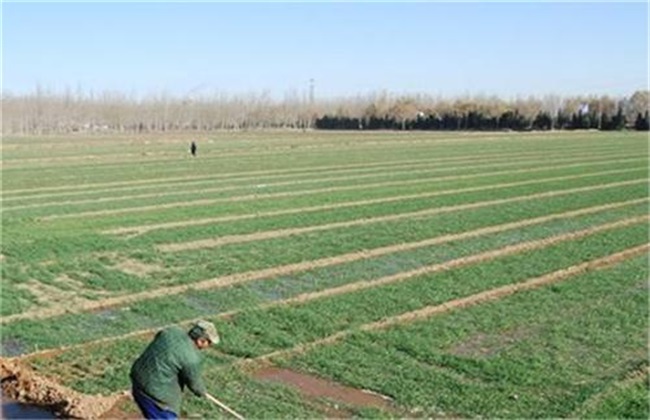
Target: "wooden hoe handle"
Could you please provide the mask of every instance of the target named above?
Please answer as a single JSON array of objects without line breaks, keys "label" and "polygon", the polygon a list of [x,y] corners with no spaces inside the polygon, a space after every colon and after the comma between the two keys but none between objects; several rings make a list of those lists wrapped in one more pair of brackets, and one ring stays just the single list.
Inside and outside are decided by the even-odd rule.
[{"label": "wooden hoe handle", "polygon": [[206,397],[221,408],[229,413],[239,420],[244,420],[243,416],[242,416],[227,406],[211,395],[206,393]]}]

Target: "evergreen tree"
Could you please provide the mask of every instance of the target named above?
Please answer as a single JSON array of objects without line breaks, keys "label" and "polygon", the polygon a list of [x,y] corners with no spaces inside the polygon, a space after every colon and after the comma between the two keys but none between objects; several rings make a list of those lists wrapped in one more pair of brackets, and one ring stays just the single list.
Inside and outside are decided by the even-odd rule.
[{"label": "evergreen tree", "polygon": [[613,128],[612,120],[611,119],[608,114],[604,112],[601,114],[601,118],[600,129],[603,130],[612,130]]},{"label": "evergreen tree", "polygon": [[615,130],[621,130],[625,128],[626,120],[625,116],[624,116],[622,107],[620,106],[619,105],[618,111],[616,115],[612,120],[612,129]]},{"label": "evergreen tree", "polygon": [[635,123],[635,129],[638,130],[643,131],[647,131],[650,129],[649,126],[650,121],[649,120],[649,114],[647,110],[646,110],[645,114],[638,113],[637,116]]}]

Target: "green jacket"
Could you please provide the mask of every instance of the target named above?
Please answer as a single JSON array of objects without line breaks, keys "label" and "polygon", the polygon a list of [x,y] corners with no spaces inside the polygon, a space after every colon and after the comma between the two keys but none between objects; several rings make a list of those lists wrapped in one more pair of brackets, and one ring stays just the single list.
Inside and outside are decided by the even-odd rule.
[{"label": "green jacket", "polygon": [[178,327],[170,327],[159,332],[142,354],[133,364],[130,374],[132,385],[158,402],[161,407],[179,414],[182,398],[181,393],[186,385],[197,396],[204,397],[207,393],[201,377],[201,368],[202,356],[189,335]]}]

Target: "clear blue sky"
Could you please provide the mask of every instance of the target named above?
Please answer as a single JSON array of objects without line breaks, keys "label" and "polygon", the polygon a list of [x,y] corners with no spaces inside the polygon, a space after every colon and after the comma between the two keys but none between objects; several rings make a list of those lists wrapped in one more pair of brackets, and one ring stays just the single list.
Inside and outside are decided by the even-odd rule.
[{"label": "clear blue sky", "polygon": [[317,97],[347,96],[383,90],[398,93],[427,93],[435,95],[494,94],[507,98],[531,94],[599,94],[630,95],[634,90],[648,88],[648,7],[646,3],[250,3],[11,3],[3,2],[3,90],[15,93],[33,91],[37,83],[51,89],[117,90],[142,94],[165,91],[177,95],[218,91],[237,93],[269,91],[276,99],[293,90],[301,95],[308,90],[309,78],[315,78]]}]

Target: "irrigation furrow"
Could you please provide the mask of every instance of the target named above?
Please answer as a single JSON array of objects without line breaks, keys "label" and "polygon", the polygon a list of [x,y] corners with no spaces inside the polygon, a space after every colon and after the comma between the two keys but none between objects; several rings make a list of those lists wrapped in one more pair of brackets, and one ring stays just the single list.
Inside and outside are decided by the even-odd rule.
[{"label": "irrigation furrow", "polygon": [[[122,195],[115,197],[108,197],[63,201],[45,202],[12,206],[3,206],[3,212],[36,208],[125,201],[149,198],[164,198],[183,195],[235,191],[255,187],[261,189],[276,187],[308,184],[337,181],[354,181],[362,179],[381,177],[386,177],[386,172],[349,176],[324,177],[317,179],[304,179],[265,183],[261,185],[234,185],[210,188],[177,190],[131,195]],[[640,157],[616,160],[594,161],[557,165],[558,159],[553,166],[537,166],[536,163],[542,163],[547,161],[522,161],[507,163],[499,163],[473,166],[473,169],[482,168],[517,166],[524,164],[531,164],[528,168],[521,169],[484,172],[478,174],[454,175],[432,178],[431,182],[466,179],[507,174],[515,174],[539,171],[546,169],[566,169],[590,166],[631,163],[637,161],[648,160]],[[459,167],[414,169],[410,166],[407,170],[391,172],[391,176],[403,174],[427,174],[453,172],[465,168]],[[568,159],[559,161],[572,161],[576,159]],[[184,188],[188,185],[184,184]]]},{"label": "irrigation furrow", "polygon": [[[3,162],[7,168],[16,169],[31,169],[33,164],[55,164],[50,166],[60,166],[56,163],[72,164],[76,162],[87,163],[89,159],[98,164],[112,164],[126,160],[129,163],[137,163],[142,160],[143,156],[150,157],[160,157],[148,161],[162,164],[173,161],[185,155],[184,143],[183,149],[154,152],[145,152],[139,151],[134,153],[112,154],[96,154],[50,157],[39,157],[8,159]],[[374,142],[370,141],[356,142],[352,145],[348,144],[322,143],[305,146],[288,144],[271,148],[266,147],[250,148],[244,151],[234,149],[230,150],[217,150],[218,155],[208,157],[215,158],[240,158],[272,155],[290,152],[303,152],[316,150],[337,148],[349,150],[361,150],[369,146],[373,148],[379,147],[390,148],[394,147],[398,148],[410,145],[426,145],[432,143],[441,143],[441,139],[402,139],[392,142]],[[142,147],[137,145],[130,145],[134,149]]]},{"label": "irrigation furrow", "polygon": [[[272,199],[303,196],[313,194],[360,190],[366,190],[370,188],[381,188],[385,187],[423,184],[437,182],[430,179],[418,179],[409,181],[393,181],[374,183],[362,185],[332,187],[264,194],[253,194],[231,197],[193,200],[189,201],[115,209],[87,211],[75,213],[69,213],[39,217],[39,220],[44,221],[61,219],[78,218],[135,213],[172,208],[201,206],[227,202],[239,202],[263,199]],[[642,168],[638,167],[618,170],[605,171],[585,174],[545,178],[516,182],[489,185],[452,190],[446,190],[429,193],[428,197],[458,193],[471,192],[536,184],[591,177],[617,173],[631,172]]]},{"label": "irrigation furrow", "polygon": [[[647,220],[648,216],[640,216],[576,232],[554,236],[549,238],[508,246],[502,248],[423,267],[405,272],[370,280],[364,280],[318,291],[305,293],[293,297],[257,305],[256,309],[265,309],[302,303],[326,297],[344,294],[407,280],[421,275],[444,271],[484,262],[508,255],[546,247],[557,243],[582,237],[605,230],[621,227]],[[297,264],[276,268],[278,275],[284,275],[312,269],[377,257],[399,252],[502,232],[560,219],[590,214],[640,203],[649,199],[644,198],[549,215],[520,221],[485,227],[471,231],[446,235],[412,243],[395,245],[314,261],[315,265]],[[176,287],[173,294],[191,290],[225,287],[231,285],[273,276],[272,269],[222,277],[201,282],[197,288],[188,285]],[[39,351],[16,357],[21,358],[52,354],[75,348],[95,345],[148,334],[165,327],[165,326],[135,331],[125,334],[58,348]],[[251,307],[240,310],[234,310],[217,314],[217,318],[229,318]],[[62,313],[47,313],[40,311],[31,313],[42,318],[59,315]],[[196,321],[201,318],[179,321],[172,325],[187,324]],[[19,319],[14,316],[0,319],[1,323]],[[115,306],[120,303],[104,304],[100,307]],[[151,292],[139,294],[141,297],[146,295],[150,296]]]},{"label": "irrigation furrow", "polygon": [[[400,220],[405,219],[480,208],[517,201],[523,197],[517,197],[512,199],[493,200],[475,203],[443,207],[414,212],[367,218],[298,228],[292,228],[238,235],[232,235],[211,239],[199,240],[187,242],[162,244],[156,245],[156,249],[163,252],[175,252],[217,247],[231,244],[265,240],[327,230]],[[562,214],[563,218],[566,214],[576,215],[586,214],[619,207],[629,204],[646,202],[649,198],[644,198],[621,203],[609,204]]]},{"label": "irrigation furrow", "polygon": [[[50,187],[4,190],[3,197],[8,195],[38,192],[87,189],[95,191],[99,188],[108,187],[129,186],[153,184],[163,184],[173,182],[180,182],[196,180],[214,180],[253,179],[260,176],[272,176],[304,174],[335,171],[349,171],[370,169],[378,167],[395,166],[414,164],[436,164],[446,162],[455,162],[464,161],[469,162],[490,159],[508,158],[517,159],[528,156],[539,156],[540,152],[515,152],[513,153],[488,153],[473,157],[455,156],[433,159],[411,159],[383,162],[378,162],[361,164],[357,163],[353,164],[313,166],[288,169],[258,170],[252,171],[226,173],[217,175],[196,175],[138,180],[69,185]],[[571,156],[575,158],[597,156],[602,155],[596,150]],[[629,155],[625,153],[612,155],[612,151],[606,151],[601,154],[608,157],[619,157]],[[555,150],[549,155],[543,155],[551,157],[558,155],[566,156],[567,150],[559,151]],[[36,195],[30,195],[22,198],[30,198]]]},{"label": "irrigation furrow", "polygon": [[[154,290],[113,297],[101,300],[82,303],[72,308],[64,308],[56,307],[25,312],[0,318],[0,325],[22,319],[42,319],[65,314],[78,313],[122,305],[165,296],[176,295],[191,290],[202,290],[227,287],[232,285],[310,270],[369,258],[373,256],[372,251],[361,251],[332,257],[241,273],[234,274],[182,285],[163,287]],[[480,262],[501,256],[540,248],[564,241],[580,238],[599,232],[648,221],[648,216],[639,216],[571,233],[558,235],[540,240],[518,244],[460,259],[448,263],[425,267],[396,275],[395,279],[404,279],[441,270],[442,265],[447,269],[472,262]],[[405,245],[401,244],[390,247],[395,252],[401,250]],[[376,248],[373,252],[379,252]]]},{"label": "irrigation furrow", "polygon": [[[630,249],[562,269],[518,283],[506,285],[445,302],[437,305],[432,305],[416,310],[385,318],[378,321],[367,323],[360,326],[343,330],[322,338],[306,343],[302,343],[291,348],[275,351],[250,359],[236,359],[223,367],[235,366],[245,371],[257,369],[277,359],[284,359],[301,355],[324,345],[332,345],[358,332],[373,332],[428,319],[434,316],[502,299],[519,292],[524,292],[567,280],[587,272],[605,269],[631,258],[648,253],[650,249],[650,244],[645,244]],[[634,372],[622,382],[617,384],[617,388],[628,386],[648,377],[648,366]],[[113,393],[109,398],[116,399],[128,394],[128,389]],[[608,394],[597,394],[595,398],[590,399],[587,403],[592,403]],[[85,345],[99,344],[96,342]]]},{"label": "irrigation furrow", "polygon": [[[224,150],[217,150],[218,155],[208,158],[236,157],[240,158],[284,154],[288,152],[297,152],[297,153],[331,149],[360,150],[370,147],[374,149],[379,148],[401,148],[406,145],[417,146],[421,145],[425,146],[451,143],[456,144],[498,140],[503,141],[514,140],[503,136],[483,136],[471,138],[431,138],[407,139],[399,138],[394,141],[356,141],[345,143],[316,143],[308,145],[292,144],[285,144],[271,148],[267,147],[249,148],[244,152],[238,149]],[[155,154],[164,158],[149,160],[150,162],[163,164],[167,162],[174,161],[185,154],[184,146],[182,152],[171,150],[159,152],[144,152],[140,150],[134,153],[77,155],[52,157],[37,157],[10,159],[3,162],[7,168],[16,169],[31,169],[34,164],[49,164],[54,163],[53,167],[61,166],[56,163],[73,163],[78,162],[87,163],[88,159],[98,164],[114,164],[123,160],[125,156],[130,163],[136,163],[141,161],[144,153],[149,157]],[[144,147],[139,143],[131,143],[130,146],[134,149]],[[136,158],[128,160],[129,155]],[[185,146],[185,141],[178,144]],[[517,142],[522,140],[518,137]]]},{"label": "irrigation furrow", "polygon": [[[355,170],[396,165],[421,164],[432,163],[431,159],[415,159],[413,160],[404,160],[388,162],[379,162],[364,164],[332,165],[326,165],[315,167],[308,167],[288,169],[270,170],[263,170],[239,172],[227,173],[216,175],[200,175],[160,178],[140,180],[107,182],[76,185],[69,185],[53,187],[47,187],[27,189],[18,189],[3,191],[3,195],[47,191],[59,191],[68,189],[73,190],[86,189],[97,190],[97,188],[106,187],[127,186],[155,184],[163,184],[173,182],[181,182],[195,180],[227,180],[238,179],[242,175],[247,177],[260,176],[270,176],[286,174],[288,176],[305,173],[318,173],[322,171]],[[28,198],[36,195],[31,195],[21,198]],[[442,159],[436,162],[442,162]]]},{"label": "irrigation furrow", "polygon": [[[381,177],[386,177],[386,171],[368,174],[324,177],[316,179],[303,179],[275,182],[266,182],[262,184],[234,185],[206,188],[186,188],[189,184],[183,184],[183,191],[176,189],[171,191],[95,198],[61,201],[53,201],[11,206],[3,206],[3,212],[36,208],[122,201],[150,198],[158,198],[202,193],[201,194],[220,192],[235,191],[253,187],[265,189],[275,187],[339,181],[354,181],[362,179]],[[517,166],[524,164],[530,164],[527,168],[516,170],[505,170],[464,175],[452,175],[433,178],[436,182],[445,180],[468,179],[484,176],[490,176],[504,174],[512,174],[532,172],[547,169],[565,169],[589,166],[630,163],[647,159],[638,157],[626,159],[586,161],[582,160],[578,163],[560,165],[556,163],[575,161],[575,158],[555,160],[555,164],[551,166],[537,166],[538,163],[544,163],[548,160],[521,161],[506,163],[495,163],[473,166],[472,169],[483,168]],[[406,174],[429,174],[451,172],[462,170],[465,166],[455,167],[414,169],[410,164],[404,171],[391,171],[391,176]],[[14,197],[7,200],[2,200],[3,204],[8,201],[13,201],[19,197]],[[92,191],[93,195],[100,191]]]},{"label": "irrigation furrow", "polygon": [[[357,171],[383,167],[409,165],[464,161],[472,161],[484,159],[483,156],[471,158],[463,156],[456,156],[436,159],[411,159],[383,162],[378,162],[362,164],[357,163],[340,165],[329,165],[284,169],[259,170],[227,173],[215,175],[197,175],[174,177],[168,177],[142,180],[122,181],[76,185],[9,190],[2,194],[10,194],[49,191],[88,189],[97,190],[98,187],[134,186],[138,185],[159,184],[174,182],[181,182],[197,180],[230,180],[253,179],[260,176],[290,176],[302,174],[317,174],[324,171]],[[522,154],[514,153],[513,158],[530,155],[535,156],[535,152]],[[504,155],[494,155],[498,157],[508,157],[509,153]],[[592,151],[585,156],[592,156]]]},{"label": "irrigation furrow", "polygon": [[[175,222],[170,222],[117,228],[101,231],[102,234],[127,235],[132,237],[150,232],[150,231],[211,224],[217,223],[237,221],[266,217],[270,217],[297,214],[327,210],[332,210],[367,205],[387,203],[412,199],[427,198],[432,193],[421,193],[383,198],[363,200],[332,204],[273,211],[248,214],[242,214],[198,219]],[[613,184],[604,184],[574,189],[533,194],[525,197],[531,198],[550,197],[567,193],[591,191],[606,188],[613,186],[625,186],[618,183]],[[633,181],[632,184],[637,183],[641,183],[641,181]]]},{"label": "irrigation furrow", "polygon": [[589,271],[607,268],[627,259],[646,254],[650,249],[650,244],[646,244],[601,258],[572,266],[538,277],[520,283],[503,286],[446,302],[442,304],[428,306],[423,308],[387,318],[351,329],[344,330],[323,338],[288,349],[279,350],[256,358],[241,360],[235,363],[240,366],[247,367],[263,364],[273,359],[284,358],[301,354],[324,345],[328,345],[341,340],[358,331],[370,332],[416,321],[426,319],[434,315],[472,306],[486,302],[500,299],[518,292],[529,290],[568,279],[572,277]]}]

